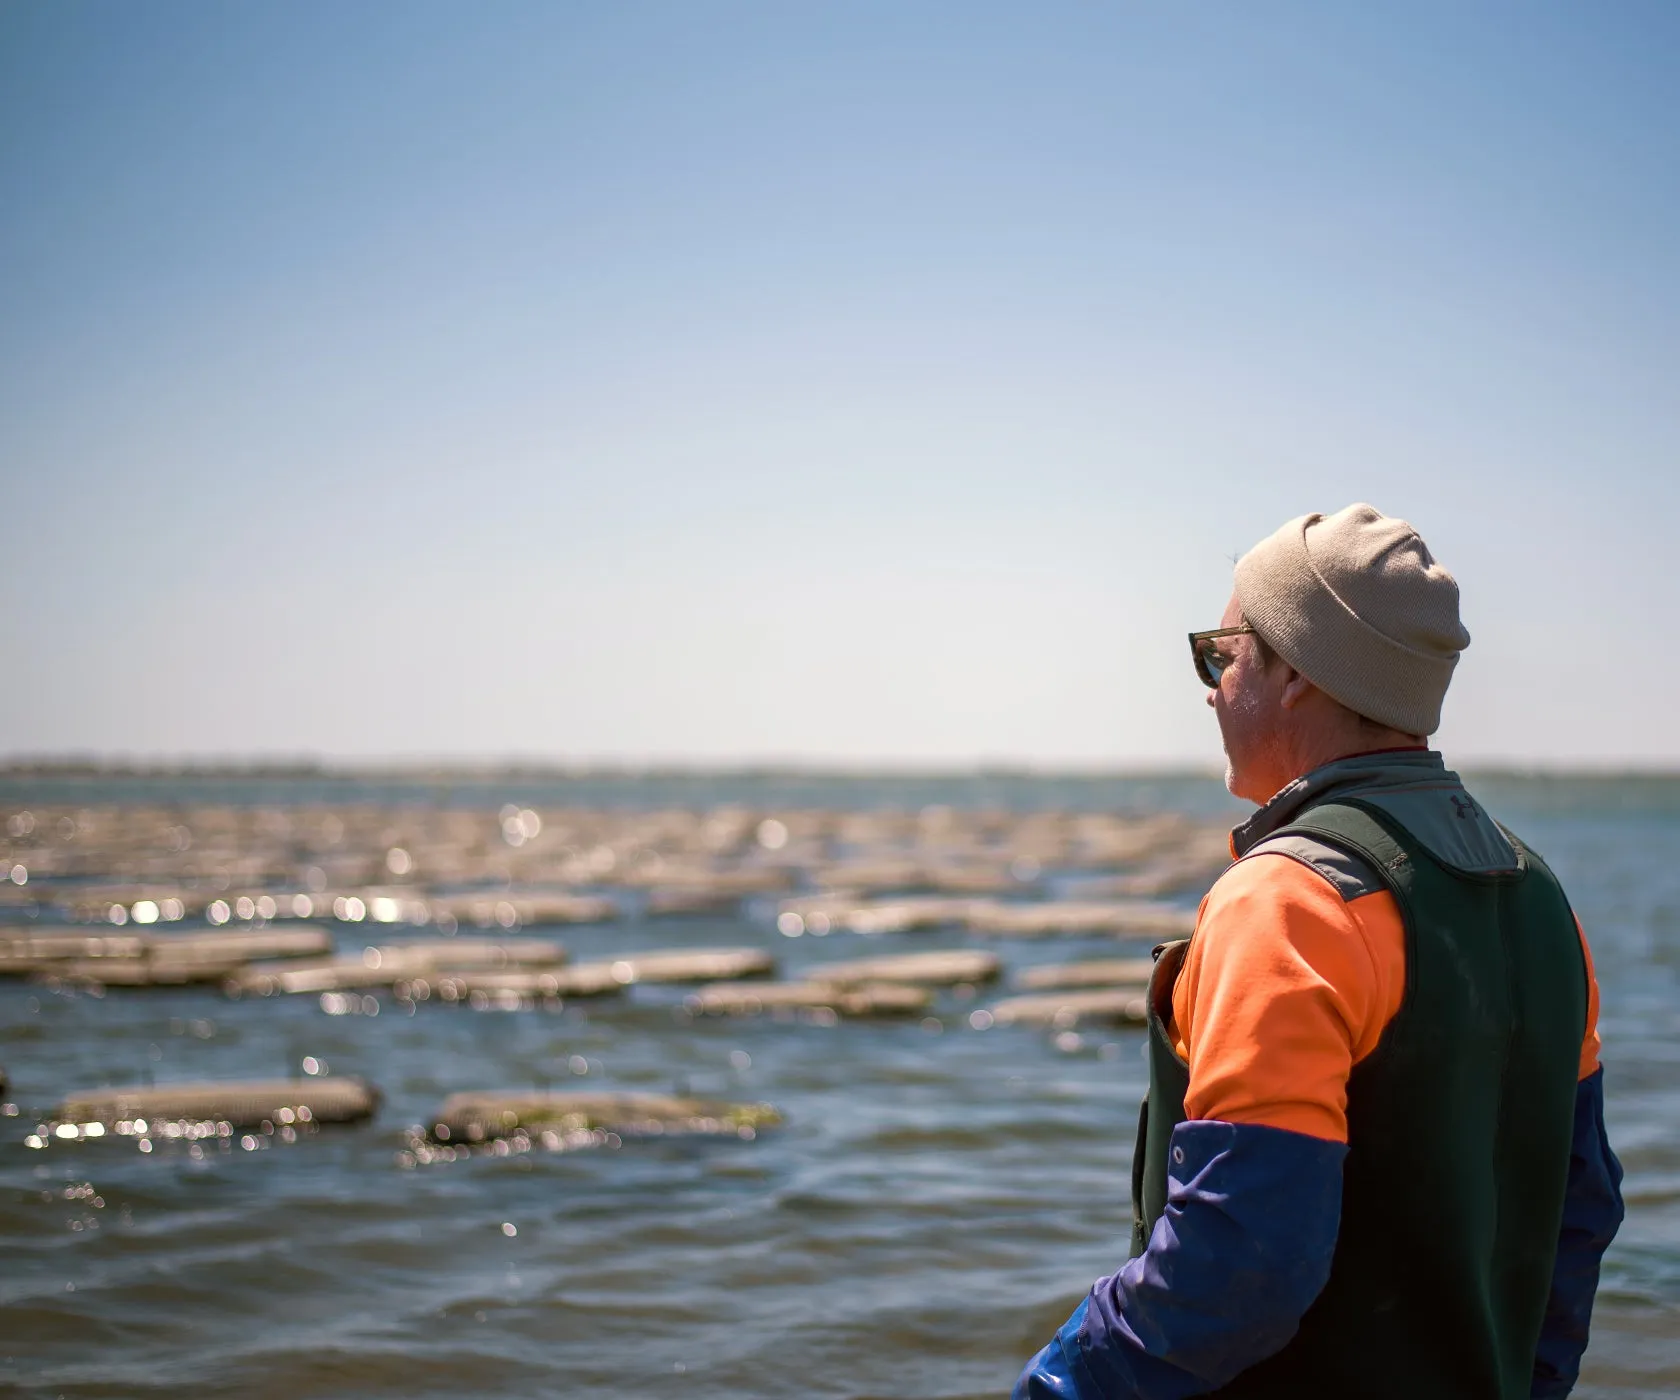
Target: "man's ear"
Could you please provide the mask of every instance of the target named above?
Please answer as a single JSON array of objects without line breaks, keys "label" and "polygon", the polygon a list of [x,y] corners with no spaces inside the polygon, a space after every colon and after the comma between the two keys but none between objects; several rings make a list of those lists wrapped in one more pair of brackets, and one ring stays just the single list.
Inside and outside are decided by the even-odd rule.
[{"label": "man's ear", "polygon": [[1317,689],[1306,677],[1286,665],[1287,676],[1281,693],[1279,703],[1283,709],[1290,710],[1295,708]]}]

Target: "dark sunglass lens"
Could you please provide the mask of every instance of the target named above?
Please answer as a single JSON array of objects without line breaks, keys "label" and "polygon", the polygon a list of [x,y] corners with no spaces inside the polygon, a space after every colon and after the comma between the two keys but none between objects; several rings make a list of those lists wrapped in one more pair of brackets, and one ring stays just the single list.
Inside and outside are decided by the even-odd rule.
[{"label": "dark sunglass lens", "polygon": [[1228,663],[1226,658],[1220,654],[1213,639],[1204,639],[1198,643],[1195,651],[1198,675],[1208,688],[1217,688],[1223,670]]}]

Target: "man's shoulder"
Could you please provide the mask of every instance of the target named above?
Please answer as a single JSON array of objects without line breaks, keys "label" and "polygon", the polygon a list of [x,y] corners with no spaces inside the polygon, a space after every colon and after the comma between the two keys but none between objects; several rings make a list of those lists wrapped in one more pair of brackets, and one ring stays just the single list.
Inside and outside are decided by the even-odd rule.
[{"label": "man's shoulder", "polygon": [[1204,944],[1223,944],[1232,939],[1253,946],[1275,941],[1292,943],[1315,926],[1338,937],[1347,935],[1356,917],[1349,906],[1372,895],[1385,903],[1393,899],[1384,881],[1366,862],[1331,844],[1301,833],[1280,833],[1259,843],[1220,875],[1201,904],[1194,939]]},{"label": "man's shoulder", "polygon": [[[1241,866],[1270,857],[1282,857],[1312,873],[1330,885],[1345,903],[1387,888],[1386,883],[1373,865],[1361,856],[1314,834],[1287,830],[1263,839],[1226,872],[1227,876],[1235,874]],[[1293,887],[1296,881],[1279,876],[1279,867],[1272,861],[1263,878],[1277,885],[1281,893]],[[1256,872],[1250,872],[1241,879],[1256,879]]]}]

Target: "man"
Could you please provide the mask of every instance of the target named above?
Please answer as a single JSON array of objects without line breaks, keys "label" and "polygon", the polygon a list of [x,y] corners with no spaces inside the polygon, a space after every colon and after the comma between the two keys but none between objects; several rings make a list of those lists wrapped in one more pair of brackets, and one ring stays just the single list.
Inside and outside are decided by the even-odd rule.
[{"label": "man", "polygon": [[1234,862],[1204,899],[1192,938],[1160,950],[1149,994],[1150,1085],[1133,1160],[1133,1258],[1094,1288],[1017,1382],[1016,1400],[1275,1396],[1330,1400],[1512,1400],[1568,1394],[1584,1351],[1601,1256],[1622,1220],[1621,1169],[1605,1140],[1595,981],[1583,934],[1545,863],[1489,818],[1427,744],[1467,633],[1459,621],[1457,584],[1407,523],[1358,505],[1291,521],[1240,559],[1221,628],[1191,636],[1194,660],[1222,732],[1230,791],[1261,806],[1232,836]]}]

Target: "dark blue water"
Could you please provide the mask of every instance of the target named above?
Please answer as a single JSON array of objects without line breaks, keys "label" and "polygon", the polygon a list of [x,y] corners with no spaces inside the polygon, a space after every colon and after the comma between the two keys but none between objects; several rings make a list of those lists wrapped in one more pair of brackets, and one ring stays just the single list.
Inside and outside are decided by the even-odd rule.
[{"label": "dark blue water", "polygon": [[[381,1002],[377,1015],[328,1015],[314,998],[229,1001],[213,990],[84,993],[0,983],[0,1054],[22,1112],[0,1126],[0,1382],[25,1395],[128,1396],[196,1389],[257,1395],[997,1396],[1096,1275],[1113,1270],[1125,1253],[1129,1149],[1143,1073],[1140,1033],[971,1029],[972,1002],[945,993],[930,1024],[693,1020],[676,989],[636,988],[625,1001],[503,1013]],[[1630,1397],[1680,1394],[1680,781],[1490,777],[1476,785],[1486,804],[1548,856],[1569,890],[1593,942],[1601,984],[1611,1137],[1627,1169],[1628,1222],[1608,1261],[1581,1395]],[[353,780],[335,777],[6,779],[0,806],[152,800],[654,806],[995,807],[1235,812],[1211,778],[1050,779],[1004,773],[973,778],[836,778],[788,775]],[[149,1156],[122,1140],[27,1149],[23,1138],[64,1092],[103,1083],[293,1073],[303,1055],[380,1084],[387,1102],[375,1122],[253,1152],[161,1145]],[[567,1085],[677,1090],[774,1102],[787,1123],[753,1141],[645,1139],[614,1149],[403,1165],[404,1132],[452,1090]],[[961,933],[782,939],[762,914],[566,930],[575,958],[633,948],[752,943],[774,948],[787,970],[849,952],[973,945]],[[1103,939],[986,943],[1013,965],[1109,952]]]}]

